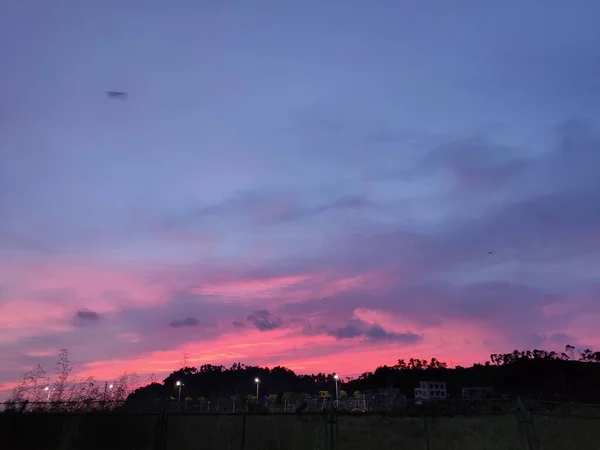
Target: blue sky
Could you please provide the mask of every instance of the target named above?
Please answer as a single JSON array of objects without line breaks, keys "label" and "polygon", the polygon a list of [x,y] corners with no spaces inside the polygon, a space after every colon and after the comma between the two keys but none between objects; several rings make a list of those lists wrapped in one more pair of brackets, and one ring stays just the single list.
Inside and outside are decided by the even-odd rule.
[{"label": "blue sky", "polygon": [[[6,388],[33,362],[50,363],[58,348],[68,347],[81,372],[108,378],[110,370],[168,371],[184,351],[200,362],[285,363],[302,372],[335,365],[352,374],[406,356],[434,356],[467,363],[513,347],[599,344],[594,324],[598,314],[600,243],[600,139],[597,126],[600,109],[600,5],[594,1],[456,1],[210,2],[50,2],[5,0],[0,8],[0,218],[0,348],[8,361],[0,376]],[[129,93],[126,102],[107,98],[108,89]],[[347,355],[359,352],[370,359],[348,362]],[[240,351],[239,340],[257,343]],[[340,337],[351,327],[353,338]],[[384,333],[368,334],[374,325]]]}]

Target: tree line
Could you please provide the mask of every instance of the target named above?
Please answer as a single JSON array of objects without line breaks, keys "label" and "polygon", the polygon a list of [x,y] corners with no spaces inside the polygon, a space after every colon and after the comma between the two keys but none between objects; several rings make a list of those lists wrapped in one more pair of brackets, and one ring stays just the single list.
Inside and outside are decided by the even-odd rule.
[{"label": "tree line", "polygon": [[287,401],[293,397],[327,398],[360,397],[360,393],[385,388],[396,388],[409,398],[420,381],[445,381],[451,398],[460,398],[462,388],[477,387],[492,388],[495,395],[512,395],[541,400],[572,401],[600,403],[600,353],[587,349],[579,350],[568,344],[561,353],[537,349],[490,355],[489,361],[474,364],[469,367],[449,367],[447,363],[434,358],[428,360],[418,358],[398,359],[396,364],[380,366],[355,378],[337,379],[334,373],[298,374],[286,367],[278,366],[272,368],[234,363],[229,368],[222,365],[206,364],[196,367],[187,364],[171,373],[159,383],[152,375],[142,387],[136,374],[124,373],[111,382],[100,382],[91,377],[81,380],[73,379],[67,351],[61,349],[52,380],[41,366],[37,366],[25,376],[10,398],[9,402],[134,402],[139,404],[167,400],[210,401],[214,399],[228,399],[233,402],[256,402],[257,383],[260,402]]}]

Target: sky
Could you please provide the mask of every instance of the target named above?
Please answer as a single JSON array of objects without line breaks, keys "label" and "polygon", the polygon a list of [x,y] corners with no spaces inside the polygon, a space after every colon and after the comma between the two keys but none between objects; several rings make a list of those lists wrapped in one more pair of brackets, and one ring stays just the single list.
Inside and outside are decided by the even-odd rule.
[{"label": "sky", "polygon": [[[345,0],[288,2],[105,0],[101,2],[5,0],[0,3],[0,237],[0,391],[7,393],[29,368],[40,362],[51,374],[59,348],[67,348],[77,376],[111,380],[124,370],[163,377],[180,366],[185,353],[189,363],[284,365],[300,373],[325,372],[353,376],[400,358],[435,357],[457,366],[488,360],[489,354],[527,348],[600,347],[600,128],[600,4],[594,0],[417,1]],[[107,97],[106,90],[127,92],[127,101]]]}]

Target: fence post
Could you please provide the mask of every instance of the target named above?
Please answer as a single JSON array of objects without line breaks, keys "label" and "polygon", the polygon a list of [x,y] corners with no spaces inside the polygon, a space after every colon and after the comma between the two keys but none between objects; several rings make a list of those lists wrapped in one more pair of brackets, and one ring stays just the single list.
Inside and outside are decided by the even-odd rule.
[{"label": "fence post", "polygon": [[430,444],[429,433],[428,420],[427,416],[424,411],[423,413],[423,417],[425,436],[426,450],[430,450]]},{"label": "fence post", "polygon": [[336,450],[339,446],[339,411],[340,410],[336,409],[335,414],[335,440]]},{"label": "fence post", "polygon": [[247,414],[243,412],[242,417],[242,424],[241,443],[241,450],[244,450],[245,448],[246,428],[246,418]]},{"label": "fence post", "polygon": [[167,446],[167,442],[166,441],[167,437],[168,417],[168,413],[167,409],[169,405],[166,402],[165,405],[159,415],[158,413],[155,433],[154,450],[166,450]]},{"label": "fence post", "polygon": [[326,423],[326,431],[325,448],[328,450],[335,450],[337,447],[337,431],[338,431],[336,418],[334,415],[334,409],[324,411],[324,416]]},{"label": "fence post", "polygon": [[517,397],[517,402],[519,409],[518,419],[519,423],[519,427],[522,435],[525,439],[526,448],[529,450],[538,450],[539,446],[535,435],[533,429],[533,417],[531,413],[527,411],[521,398],[522,397]]},{"label": "fence post", "polygon": [[329,417],[329,450],[336,450],[338,445],[337,444],[338,439],[337,412],[333,408],[330,410]]}]

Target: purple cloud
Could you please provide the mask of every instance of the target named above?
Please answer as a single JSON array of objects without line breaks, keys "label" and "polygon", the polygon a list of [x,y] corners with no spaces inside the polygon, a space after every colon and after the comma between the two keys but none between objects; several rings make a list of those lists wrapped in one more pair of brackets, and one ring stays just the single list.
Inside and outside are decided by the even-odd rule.
[{"label": "purple cloud", "polygon": [[280,328],[284,325],[284,320],[272,314],[267,310],[260,310],[252,313],[247,316],[247,321],[249,322],[260,331],[267,331],[274,330]]},{"label": "purple cloud", "polygon": [[327,334],[338,339],[353,339],[359,337],[363,337],[370,342],[386,342],[409,343],[417,343],[422,337],[413,333],[401,333],[386,331],[380,324],[374,324],[370,325],[358,320],[352,320],[343,327],[330,329],[325,328]]},{"label": "purple cloud", "polygon": [[193,328],[198,326],[200,323],[197,319],[190,317],[183,319],[174,320],[169,323],[169,326],[173,328],[184,328],[189,327]]},{"label": "purple cloud", "polygon": [[79,310],[81,311],[77,311],[76,316],[77,319],[81,319],[82,321],[91,322],[96,322],[100,319],[100,315],[96,312],[88,310]]}]

